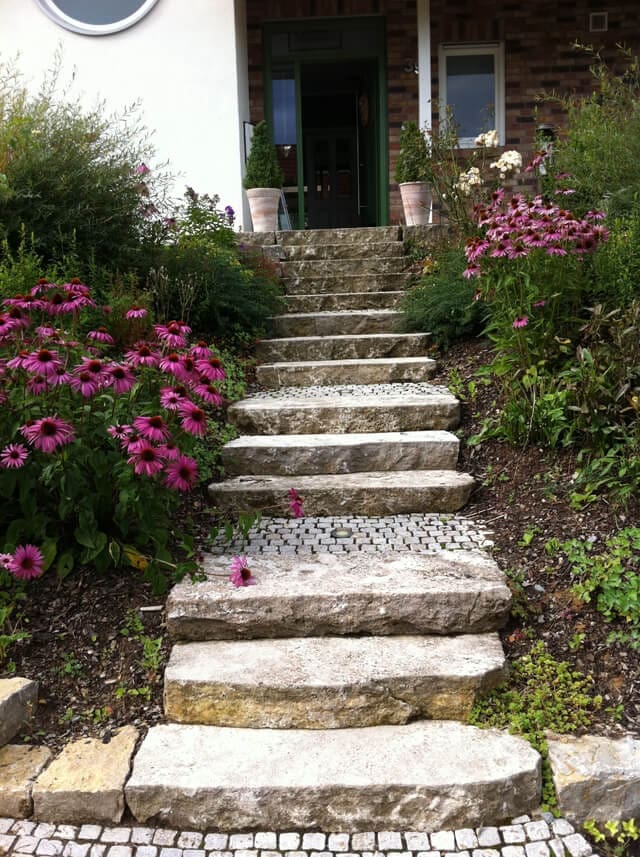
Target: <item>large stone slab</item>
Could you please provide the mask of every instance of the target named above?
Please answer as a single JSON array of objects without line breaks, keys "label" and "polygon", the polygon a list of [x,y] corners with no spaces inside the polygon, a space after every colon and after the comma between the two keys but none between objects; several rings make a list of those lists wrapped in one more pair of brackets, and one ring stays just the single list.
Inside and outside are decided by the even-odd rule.
[{"label": "large stone slab", "polygon": [[32,789],[34,781],[51,759],[52,754],[48,747],[38,747],[26,745],[8,745],[0,749],[0,816],[12,818],[24,818],[30,816],[32,811]]},{"label": "large stone slab", "polygon": [[440,470],[455,469],[459,450],[459,440],[453,433],[440,431],[412,432],[325,434],[244,435],[226,444],[221,451],[226,476],[257,474],[264,475],[290,475],[350,473],[374,470],[401,471],[436,469]]},{"label": "large stone slab", "polygon": [[270,638],[360,634],[391,635],[482,633],[500,628],[507,620],[511,603],[511,594],[504,575],[493,560],[484,554],[464,551],[441,554],[350,553],[307,556],[258,555],[249,559],[258,584],[237,589],[228,580],[231,556],[210,556],[205,557],[204,569],[208,579],[200,584],[185,580],[173,588],[167,601],[167,621],[169,633],[175,638],[193,640]]},{"label": "large stone slab", "polygon": [[20,730],[25,723],[30,719],[37,704],[38,690],[38,683],[22,677],[0,679],[0,747],[8,743]]},{"label": "large stone slab", "polygon": [[336,310],[396,308],[404,295],[403,291],[389,292],[359,292],[348,294],[330,294],[288,295],[286,299],[288,310],[293,313],[312,312],[319,312]]},{"label": "large stone slab", "polygon": [[403,256],[377,257],[370,254],[363,258],[336,258],[317,260],[288,260],[283,263],[284,277],[321,277],[329,275],[339,276],[357,274],[369,274],[369,275],[404,272],[410,264],[410,260]]},{"label": "large stone slab", "polygon": [[38,779],[33,789],[34,816],[43,821],[77,823],[93,821],[108,823],[119,823],[124,811],[124,785],[130,770],[131,759],[139,734],[133,726],[125,726],[106,744],[97,739],[82,739],[69,744]]},{"label": "large stone slab", "polygon": [[342,228],[307,230],[295,230],[277,231],[276,236],[277,243],[284,245],[341,245],[354,244],[360,246],[375,244],[381,242],[393,242],[401,240],[401,230],[399,226],[391,226],[387,227],[372,227]]},{"label": "large stone slab", "polygon": [[294,434],[422,431],[427,430],[447,430],[457,427],[460,417],[460,402],[448,392],[411,392],[404,389],[398,394],[379,395],[350,393],[332,395],[328,387],[326,395],[296,395],[276,394],[245,399],[230,406],[227,417],[242,433],[257,434]]},{"label": "large stone slab", "polygon": [[332,386],[338,384],[382,384],[416,382],[423,382],[432,376],[436,369],[436,361],[427,357],[398,357],[394,358],[355,359],[312,361],[267,364],[257,367],[257,380],[263,388],[278,389],[284,387]]},{"label": "large stone slab", "polygon": [[276,334],[282,337],[315,336],[327,336],[351,334],[388,333],[398,330],[404,314],[391,309],[368,309],[324,312],[298,313],[290,313],[273,317],[272,321]]},{"label": "large stone slab", "polygon": [[137,820],[186,829],[260,829],[264,830],[319,829],[338,831],[381,830],[418,830],[465,827],[502,821],[535,809],[540,798],[540,756],[522,739],[490,730],[484,731],[452,722],[440,721],[355,729],[323,730],[275,730],[222,728],[207,726],[164,725],[151,728],[136,756],[131,777],[126,787],[127,804]]},{"label": "large stone slab", "polygon": [[429,343],[430,335],[425,333],[380,333],[372,334],[299,337],[262,340],[257,345],[257,356],[259,361],[265,363],[306,360],[361,359],[387,357],[406,357],[423,356]]},{"label": "large stone slab", "polygon": [[550,761],[560,809],[563,815],[579,824],[592,817],[601,823],[611,819],[627,819],[640,817],[640,741],[630,737],[614,740],[604,737],[587,735],[580,737],[553,735],[548,739]]},{"label": "large stone slab", "polygon": [[447,637],[399,636],[373,637],[331,637],[241,641],[215,641],[175,644],[165,672],[164,708],[167,719],[178,722],[253,728],[312,729],[355,727],[405,723],[416,718],[466,720],[477,697],[490,691],[507,678],[506,662],[498,634]]},{"label": "large stone slab", "polygon": [[279,245],[282,252],[281,258],[289,260],[302,260],[367,259],[371,257],[384,258],[405,256],[405,248],[403,242],[398,240],[355,243],[323,244],[293,244]]},{"label": "large stone slab", "polygon": [[347,292],[346,293],[369,291],[373,292],[402,290],[410,286],[415,280],[415,275],[409,271],[400,273],[348,274],[329,274],[325,273],[307,277],[289,275],[284,282],[286,294],[333,293]]},{"label": "large stone slab", "polygon": [[464,508],[476,483],[471,475],[450,470],[409,471],[327,474],[296,476],[240,476],[209,485],[209,499],[216,508],[224,513],[261,511],[267,508],[283,515],[288,513],[288,491],[293,485],[304,499],[304,513],[310,516],[351,515],[382,516],[417,513],[454,512]]}]

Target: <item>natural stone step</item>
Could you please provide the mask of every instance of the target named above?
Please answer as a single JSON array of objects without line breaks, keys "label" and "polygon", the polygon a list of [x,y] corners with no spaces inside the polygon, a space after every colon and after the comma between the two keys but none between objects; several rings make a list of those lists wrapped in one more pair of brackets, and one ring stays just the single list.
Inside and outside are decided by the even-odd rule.
[{"label": "natural stone step", "polygon": [[280,258],[288,261],[354,259],[367,259],[371,257],[384,258],[401,257],[405,255],[405,248],[403,243],[398,240],[362,243],[316,244],[296,244],[278,245],[280,252]]},{"label": "natural stone step", "polygon": [[455,435],[442,431],[330,434],[244,435],[229,442],[222,448],[222,460],[226,476],[258,474],[265,475],[289,475],[350,473],[377,470],[398,471],[435,469],[442,470],[454,470],[458,459],[459,441]]},{"label": "natural stone step", "polygon": [[329,229],[280,231],[276,233],[276,242],[283,245],[298,245],[355,244],[360,246],[382,242],[393,242],[401,240],[401,228],[398,226],[382,227],[340,228]]},{"label": "natural stone step", "polygon": [[38,693],[38,684],[30,679],[20,677],[0,678],[0,748],[8,743],[33,716],[37,707]]},{"label": "natural stone step", "polygon": [[353,359],[389,357],[422,356],[428,346],[430,335],[426,333],[382,333],[376,334],[323,336],[268,339],[258,342],[256,351],[259,362],[268,363],[291,361]]},{"label": "natural stone step", "polygon": [[511,603],[511,593],[504,574],[493,560],[484,553],[459,551],[439,554],[419,553],[327,553],[292,556],[263,554],[250,557],[250,566],[257,581],[256,585],[236,589],[229,581],[230,556],[206,555],[203,568],[207,580],[195,583],[187,579],[173,587],[167,600],[167,627],[172,638],[193,640],[217,640],[367,634],[373,635],[428,634],[446,635],[489,632],[502,627],[507,620]]},{"label": "natural stone step", "polygon": [[424,384],[374,385],[348,387],[294,388],[259,394],[235,403],[228,408],[228,419],[244,434],[293,434],[373,432],[420,431],[431,429],[448,430],[457,427],[460,415],[460,402],[446,390]]},{"label": "natural stone step", "polygon": [[285,279],[303,277],[312,278],[364,274],[371,275],[404,273],[410,265],[410,260],[401,256],[393,256],[389,258],[368,255],[364,258],[349,259],[295,260],[282,262],[282,268]]},{"label": "natural stone step", "polygon": [[325,729],[405,723],[418,717],[433,719],[466,720],[477,697],[489,692],[507,678],[506,662],[498,634],[428,637],[417,636],[293,638],[274,640],[196,642],[174,645],[165,673],[164,712],[170,721],[232,727]]},{"label": "natural stone step", "polygon": [[286,300],[288,310],[293,313],[312,312],[320,312],[336,310],[369,309],[393,309],[398,305],[404,295],[403,291],[396,292],[365,292],[329,294],[287,295]]},{"label": "natural stone step", "polygon": [[261,387],[275,389],[285,387],[326,386],[360,384],[385,384],[401,382],[423,382],[436,371],[436,361],[427,357],[396,357],[384,358],[335,360],[288,362],[268,364],[257,367],[257,379]]},{"label": "natural stone step", "polygon": [[380,516],[412,513],[453,512],[460,510],[468,501],[475,482],[470,475],[448,470],[415,471],[309,475],[292,477],[272,476],[242,476],[209,486],[209,497],[214,506],[222,512],[254,512],[269,508],[284,514],[288,511],[288,491],[293,485],[304,499],[305,515],[318,516],[341,514]]},{"label": "natural stone step", "polygon": [[171,724],[151,727],[138,752],[125,791],[128,805],[137,821],[143,824],[151,820],[171,828],[236,830],[249,829],[273,830],[320,829],[339,831],[386,830],[432,830],[496,823],[536,809],[540,798],[540,757],[525,740],[492,730],[481,730],[446,720],[356,729],[324,730],[283,730],[243,729]]},{"label": "natural stone step", "polygon": [[284,337],[330,336],[348,334],[390,333],[399,328],[403,316],[401,312],[390,309],[370,309],[311,313],[291,313],[273,317],[272,321],[276,335]]},{"label": "natural stone step", "polygon": [[368,291],[396,291],[403,290],[410,286],[416,277],[410,272],[403,273],[353,274],[331,274],[321,273],[316,276],[288,276],[283,282],[286,294],[337,293],[348,293]]}]

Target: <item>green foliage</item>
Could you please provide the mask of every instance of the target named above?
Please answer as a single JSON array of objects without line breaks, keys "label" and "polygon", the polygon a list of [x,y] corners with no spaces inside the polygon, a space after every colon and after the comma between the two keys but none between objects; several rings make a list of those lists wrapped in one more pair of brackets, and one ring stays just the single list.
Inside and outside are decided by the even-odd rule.
[{"label": "green foliage", "polygon": [[634,299],[640,299],[640,200],[636,199],[626,214],[615,217],[609,216],[607,221],[610,229],[609,239],[593,258],[593,298],[608,309],[626,305]]},{"label": "green foliage", "polygon": [[47,262],[58,259],[72,247],[81,258],[114,267],[128,266],[135,255],[148,213],[160,206],[167,177],[154,172],[144,172],[154,156],[148,133],[139,120],[137,106],[131,106],[121,115],[109,115],[102,104],[88,110],[61,82],[60,60],[36,94],[30,92],[18,71],[10,65],[0,63],[0,175],[3,181],[0,196],[0,231],[14,253],[26,234],[33,237],[33,250]]},{"label": "green foliage", "polygon": [[409,121],[403,125],[400,135],[400,149],[395,170],[395,180],[399,183],[428,181],[430,173],[428,163],[428,153],[426,137],[415,121]]},{"label": "green foliage", "polygon": [[583,826],[584,830],[594,841],[599,848],[612,857],[621,857],[629,850],[631,843],[640,839],[640,829],[633,818],[621,821],[615,820],[608,820],[602,826],[598,825],[594,819],[588,819]]},{"label": "green foliage", "polygon": [[590,725],[594,711],[601,707],[602,699],[592,694],[592,680],[573,670],[568,663],[556,660],[547,650],[544,642],[540,641],[533,645],[527,654],[517,659],[512,665],[510,680],[474,706],[470,718],[471,723],[480,726],[506,729],[527,739],[543,755],[543,807],[554,810],[557,804],[547,755],[546,730],[562,734],[574,732]]},{"label": "green foliage", "polygon": [[245,189],[258,188],[281,188],[283,181],[283,173],[278,163],[275,147],[271,141],[269,129],[266,122],[262,121],[255,126],[249,154],[247,161],[244,185]]},{"label": "green foliage", "polygon": [[571,566],[571,575],[577,581],[573,586],[574,593],[586,603],[594,602],[596,609],[609,621],[623,619],[628,625],[630,630],[640,630],[640,574],[637,567],[640,561],[640,528],[626,528],[607,539],[603,551],[595,553],[593,543],[575,539],[565,542],[561,547]]},{"label": "green foliage", "polygon": [[454,246],[445,248],[427,259],[423,266],[424,273],[417,285],[406,292],[401,307],[404,314],[404,323],[407,330],[429,331],[435,344],[446,350],[455,341],[476,335],[481,331],[483,322],[483,307],[474,299],[475,285],[461,276],[465,266],[464,254],[460,248]]}]

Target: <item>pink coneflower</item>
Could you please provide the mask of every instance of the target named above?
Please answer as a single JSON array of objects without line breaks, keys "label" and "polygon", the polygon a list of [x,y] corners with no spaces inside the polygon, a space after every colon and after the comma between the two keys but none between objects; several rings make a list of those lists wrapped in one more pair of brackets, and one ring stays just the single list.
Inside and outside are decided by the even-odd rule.
[{"label": "pink coneflower", "polygon": [[6,362],[7,368],[12,369],[20,369],[24,368],[24,363],[28,358],[30,353],[25,350],[20,350],[17,355],[12,358]]},{"label": "pink coneflower", "polygon": [[126,312],[125,317],[127,320],[143,318],[147,316],[148,312],[146,308],[135,305]]},{"label": "pink coneflower", "polygon": [[0,553],[0,568],[3,568],[8,571],[12,560],[13,559],[13,555],[9,553]]},{"label": "pink coneflower", "polygon": [[192,347],[190,352],[191,356],[197,359],[208,359],[211,355],[211,351],[208,345],[204,340],[200,340],[196,345]]},{"label": "pink coneflower", "polygon": [[568,256],[567,250],[559,246],[549,246],[546,250],[547,255],[554,256]]},{"label": "pink coneflower", "polygon": [[207,424],[205,412],[194,404],[190,402],[182,402],[178,408],[181,419],[181,425],[184,430],[189,433],[196,436],[202,436],[206,434]]},{"label": "pink coneflower", "polygon": [[182,374],[179,378],[186,382],[190,382],[195,384],[201,381],[201,377],[199,372],[196,368],[196,362],[190,355],[182,355],[181,359],[182,367]]},{"label": "pink coneflower", "polygon": [[170,352],[170,353],[161,358],[158,365],[161,371],[171,374],[181,380],[186,379],[186,375],[181,355],[176,352]]},{"label": "pink coneflower", "polygon": [[539,308],[544,307],[546,303],[546,299],[542,299],[532,303],[532,307],[535,308]]},{"label": "pink coneflower", "polygon": [[150,172],[150,169],[144,162],[142,163],[136,167],[135,172],[138,175],[144,176]]},{"label": "pink coneflower", "polygon": [[480,275],[480,267],[477,265],[469,265],[463,272],[462,276],[467,279],[471,279]]},{"label": "pink coneflower", "polygon": [[289,508],[292,514],[296,518],[300,518],[304,516],[303,505],[303,500],[298,493],[295,488],[290,488],[288,493],[289,497]]},{"label": "pink coneflower", "polygon": [[157,448],[159,455],[166,460],[176,460],[181,457],[182,454],[180,450],[173,441],[169,440],[165,443]]},{"label": "pink coneflower", "polygon": [[138,343],[134,348],[126,352],[124,357],[125,361],[135,367],[148,366],[154,367],[158,365],[159,359],[159,354],[151,349],[147,343]]},{"label": "pink coneflower", "polygon": [[13,320],[9,318],[8,314],[4,313],[0,313],[0,342],[11,337],[13,333],[17,328]]},{"label": "pink coneflower", "polygon": [[163,469],[163,461],[158,451],[147,442],[143,441],[133,452],[130,443],[128,450],[131,454],[128,459],[128,463],[134,465],[134,472],[139,475],[145,475],[150,477],[157,473]]},{"label": "pink coneflower", "polygon": [[14,306],[27,312],[42,309],[43,305],[42,301],[34,295],[23,295],[19,294],[12,298],[8,298],[3,301],[4,305],[9,307]]},{"label": "pink coneflower", "polygon": [[15,551],[8,567],[9,572],[19,579],[26,580],[32,579],[40,576],[43,572],[43,567],[44,559],[42,553],[36,546],[28,544],[23,546],[18,546]]},{"label": "pink coneflower", "polygon": [[105,385],[112,388],[116,396],[120,396],[124,393],[128,393],[131,388],[136,384],[136,377],[128,366],[121,366],[120,363],[111,363],[105,369],[104,381]]},{"label": "pink coneflower", "polygon": [[105,315],[106,316],[112,314],[113,310],[111,306],[107,305],[103,305],[101,309],[104,316]]},{"label": "pink coneflower", "polygon": [[198,359],[195,364],[196,369],[199,372],[210,381],[223,380],[225,379],[226,375],[221,362],[218,357],[212,356],[206,359]]},{"label": "pink coneflower", "polygon": [[43,339],[49,338],[56,337],[57,333],[54,327],[47,326],[38,326],[35,330],[36,335]]},{"label": "pink coneflower", "polygon": [[523,328],[527,326],[529,322],[528,317],[524,316],[523,317],[519,317],[514,320],[511,326],[516,329]]},{"label": "pink coneflower", "polygon": [[29,354],[23,363],[23,368],[29,371],[43,376],[47,379],[56,375],[58,368],[62,367],[62,362],[59,357],[57,351],[44,348],[42,348],[37,351]]},{"label": "pink coneflower", "polygon": [[95,341],[106,344],[114,344],[114,339],[108,332],[105,327],[101,326],[96,330],[92,330],[87,333],[87,338],[90,340]]},{"label": "pink coneflower", "polygon": [[130,425],[124,425],[119,424],[115,425],[112,425],[107,428],[107,433],[113,438],[119,440],[124,440],[128,441],[132,432],[132,429]]},{"label": "pink coneflower", "polygon": [[49,290],[59,288],[56,284],[43,277],[38,280],[35,286],[31,288],[30,293],[33,295],[39,295]]},{"label": "pink coneflower", "polygon": [[22,443],[14,443],[6,446],[0,453],[0,467],[8,469],[20,468],[25,464],[29,454],[28,450]]},{"label": "pink coneflower", "polygon": [[30,324],[30,319],[28,315],[23,312],[24,311],[17,307],[11,307],[6,314],[11,322],[12,321],[15,329],[26,329]]},{"label": "pink coneflower", "polygon": [[35,375],[28,380],[26,386],[29,392],[35,395],[41,395],[46,394],[53,385],[52,380],[51,382],[42,375]]},{"label": "pink coneflower", "polygon": [[170,431],[162,416],[158,415],[152,416],[140,416],[135,418],[133,422],[133,426],[140,436],[148,440],[155,442],[161,442],[167,439],[170,435]]},{"label": "pink coneflower", "polygon": [[173,320],[165,324],[154,324],[154,330],[157,336],[164,344],[170,348],[181,348],[186,346],[186,335],[191,332],[191,328],[184,323]]},{"label": "pink coneflower", "polygon": [[72,425],[54,415],[53,417],[48,417],[30,422],[21,427],[20,431],[27,440],[37,449],[45,453],[52,453],[60,446],[70,443],[74,438],[74,430]]},{"label": "pink coneflower", "polygon": [[66,371],[66,369],[62,365],[56,368],[56,373],[48,380],[52,387],[64,385],[70,383],[72,379],[72,375]]},{"label": "pink coneflower", "polygon": [[179,457],[169,462],[166,466],[166,470],[165,483],[169,488],[183,492],[191,490],[198,479],[198,472],[197,465],[194,459],[184,455],[180,455]]},{"label": "pink coneflower", "polygon": [[92,397],[100,391],[101,385],[99,381],[93,374],[86,370],[75,372],[68,384],[74,392],[79,393],[86,398]]},{"label": "pink coneflower", "polygon": [[204,400],[206,403],[215,407],[220,407],[225,401],[213,384],[199,384],[193,388],[193,392]]},{"label": "pink coneflower", "polygon": [[170,411],[176,411],[180,408],[178,407],[186,400],[184,395],[178,388],[170,387],[160,389],[160,403],[163,408]]},{"label": "pink coneflower", "polygon": [[236,556],[232,557],[231,568],[231,574],[228,579],[237,587],[243,587],[256,584],[257,582],[248,566],[248,559],[246,555],[243,556]]}]

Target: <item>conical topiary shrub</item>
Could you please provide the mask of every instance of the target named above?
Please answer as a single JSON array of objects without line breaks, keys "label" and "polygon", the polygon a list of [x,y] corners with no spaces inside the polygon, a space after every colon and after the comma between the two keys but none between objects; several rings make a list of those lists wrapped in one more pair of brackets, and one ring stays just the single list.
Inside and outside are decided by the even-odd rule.
[{"label": "conical topiary shrub", "polygon": [[402,128],[400,139],[400,150],[396,165],[395,176],[400,188],[404,211],[407,225],[424,225],[430,223],[431,197],[430,187],[427,183],[430,175],[430,164],[428,144],[425,137],[415,121],[408,121]]},{"label": "conical topiary shrub", "polygon": [[278,163],[275,148],[271,141],[268,126],[264,120],[255,126],[251,148],[247,162],[244,183],[248,197],[254,231],[259,232],[274,231],[278,226],[278,209],[283,179],[283,173]]}]

